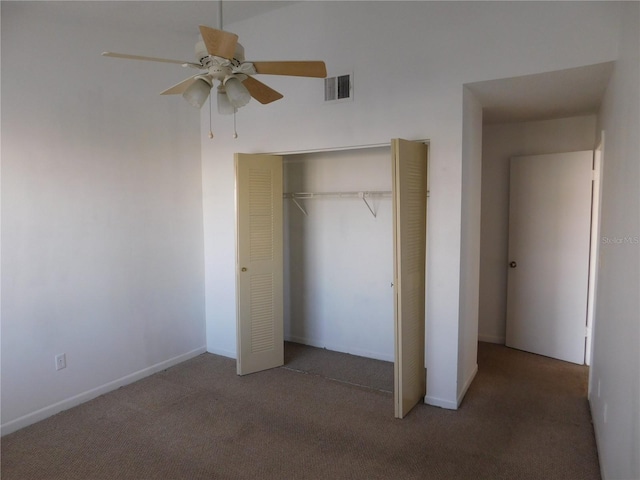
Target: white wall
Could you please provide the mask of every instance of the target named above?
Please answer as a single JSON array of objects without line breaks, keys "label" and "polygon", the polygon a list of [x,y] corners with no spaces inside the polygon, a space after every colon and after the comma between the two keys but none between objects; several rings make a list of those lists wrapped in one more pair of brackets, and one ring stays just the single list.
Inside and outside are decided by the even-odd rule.
[{"label": "white wall", "polygon": [[[285,99],[266,108],[253,102],[238,114],[239,140],[231,141],[232,119],[214,116],[215,141],[207,140],[208,116],[203,108],[201,138],[194,134],[194,113],[178,98],[159,102],[148,90],[159,91],[183,78],[183,72],[124,62],[98,57],[103,49],[130,51],[134,44],[141,53],[178,58],[193,49],[193,37],[148,27],[129,31],[86,10],[77,17],[57,17],[58,8],[83,9],[93,2],[2,2],[2,406],[3,433],[199,351],[203,341],[202,302],[202,227],[205,251],[207,349],[235,356],[235,245],[233,152],[291,151],[386,143],[396,136],[431,139],[431,178],[427,349],[428,393],[445,405],[455,404],[458,385],[461,291],[462,148],[463,84],[593,64],[617,59],[621,2],[302,2],[235,25],[250,59],[325,59],[331,74],[355,73],[355,101],[329,106],[321,105],[321,81],[304,79],[262,78],[285,94]],[[639,251],[634,242],[602,244],[594,344],[591,403],[604,478],[640,478],[638,271]],[[639,228],[638,185],[638,3],[625,4],[622,47],[599,121],[607,136],[603,193],[602,236],[635,239]],[[200,221],[199,138],[202,148],[204,227]],[[55,373],[52,358],[63,351],[68,355],[68,368]],[[117,2],[112,5],[126,19],[130,2]]]},{"label": "white wall", "polygon": [[599,265],[596,298],[594,328],[590,402],[600,457],[601,470],[605,480],[640,478],[640,348],[640,302],[640,163],[639,159],[640,145],[640,48],[640,4],[631,1],[624,9],[620,59],[616,62],[600,115],[599,131],[604,129],[603,172]]},{"label": "white wall", "polygon": [[[309,216],[304,215],[291,200],[285,200],[285,338],[297,342],[363,356],[390,361],[394,360],[393,261],[392,198],[387,197],[373,197],[368,200],[376,215],[372,215],[364,201],[358,198],[318,198],[299,201]],[[376,148],[286,156],[284,168],[286,192],[318,192],[391,191],[391,153],[389,147]]]},{"label": "white wall", "polygon": [[[210,142],[204,135],[208,130],[208,113],[203,112],[203,172],[206,264],[207,344],[210,351],[235,357],[235,245],[233,152],[285,152],[388,143],[390,138],[430,139],[430,177],[426,356],[428,401],[451,408],[457,406],[459,362],[460,283],[461,263],[463,84],[470,82],[528,74],[587,65],[613,60],[616,54],[619,5],[610,3],[578,2],[300,2],[227,27],[240,35],[248,59],[324,59],[331,75],[354,72],[354,101],[329,106],[322,104],[322,81],[314,79],[262,77],[263,81],[286,95],[284,99],[265,107],[253,102],[238,113],[239,140],[231,140],[232,118],[214,117],[216,138]],[[475,322],[470,314],[463,322]]]},{"label": "white wall", "polygon": [[505,340],[508,249],[509,187],[510,156],[532,155],[591,150],[595,148],[596,115],[584,116],[542,121],[484,125],[483,132],[482,159],[482,215],[480,269],[480,292],[478,337],[480,341],[504,344]]},{"label": "white wall", "polygon": [[[202,216],[199,116],[179,99],[166,100],[156,95],[174,79],[157,76],[157,66],[104,58],[99,55],[106,48],[129,51],[132,45],[139,45],[140,51],[166,48],[168,56],[193,44],[165,32],[119,30],[115,25],[103,26],[99,17],[91,21],[92,2],[2,2],[2,10],[2,381],[2,434],[7,433],[118,386],[204,351],[205,339]],[[56,372],[54,355],[66,352],[67,368]]]},{"label": "white wall", "polygon": [[[130,51],[133,44],[144,54],[181,58],[193,48],[193,37],[149,28],[128,31],[89,12],[63,20],[54,13],[63,5],[69,11],[86,8],[91,2],[2,2],[2,433],[200,350],[203,338],[202,307],[202,248],[198,145],[193,114],[180,98],[159,102],[148,90],[159,91],[183,78],[183,72],[142,64],[131,65],[98,57],[103,49]],[[326,59],[331,74],[355,73],[355,101],[331,106],[321,106],[321,81],[304,79],[262,78],[287,96],[269,108],[252,103],[238,114],[239,140],[231,140],[232,120],[214,116],[215,141],[207,140],[208,116],[203,108],[201,134],[203,178],[207,349],[235,356],[234,207],[233,152],[291,151],[386,143],[391,137],[431,138],[431,178],[427,349],[428,393],[445,404],[456,403],[461,296],[462,140],[463,84],[600,63],[618,58],[621,2],[301,2],[233,26],[253,59]],[[640,477],[638,270],[639,250],[633,241],[602,244],[594,342],[592,407],[604,479]],[[602,235],[614,240],[638,236],[638,83],[638,3],[625,3],[622,46],[600,118],[606,137],[603,197]],[[68,355],[68,368],[55,373],[52,358],[63,351]],[[113,3],[125,20],[130,2]]]}]

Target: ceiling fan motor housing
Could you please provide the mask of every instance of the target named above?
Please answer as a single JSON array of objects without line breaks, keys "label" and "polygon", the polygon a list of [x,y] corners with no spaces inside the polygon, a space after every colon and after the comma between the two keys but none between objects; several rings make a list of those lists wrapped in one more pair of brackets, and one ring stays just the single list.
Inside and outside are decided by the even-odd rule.
[{"label": "ceiling fan motor housing", "polygon": [[236,67],[245,61],[244,48],[240,43],[236,43],[235,50],[233,58],[229,59],[212,55],[208,53],[206,46],[201,37],[195,45],[195,55],[197,60],[203,67],[208,68],[215,65],[224,65],[230,62]]}]

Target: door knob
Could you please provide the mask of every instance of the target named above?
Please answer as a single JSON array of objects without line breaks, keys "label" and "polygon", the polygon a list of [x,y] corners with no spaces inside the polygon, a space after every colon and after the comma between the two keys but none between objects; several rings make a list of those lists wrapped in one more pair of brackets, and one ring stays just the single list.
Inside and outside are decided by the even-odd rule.
[{"label": "door knob", "polygon": [[510,269],[511,268],[515,268],[517,267],[517,263],[515,261],[511,261],[509,264]]},{"label": "door knob", "polygon": [[242,272],[246,272],[247,270],[247,268],[246,267],[242,267],[241,270]]}]

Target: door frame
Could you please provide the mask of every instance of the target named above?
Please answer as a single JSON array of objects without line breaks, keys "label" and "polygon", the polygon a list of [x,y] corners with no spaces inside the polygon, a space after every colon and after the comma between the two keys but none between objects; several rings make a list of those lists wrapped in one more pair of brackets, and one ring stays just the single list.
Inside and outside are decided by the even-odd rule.
[{"label": "door frame", "polygon": [[601,198],[602,186],[602,178],[605,143],[605,131],[602,130],[598,143],[594,150],[593,167],[591,232],[590,233],[591,237],[589,257],[589,269],[587,303],[587,323],[585,353],[585,365],[590,366],[591,362],[595,316],[597,284],[597,276],[599,265],[600,229]]}]

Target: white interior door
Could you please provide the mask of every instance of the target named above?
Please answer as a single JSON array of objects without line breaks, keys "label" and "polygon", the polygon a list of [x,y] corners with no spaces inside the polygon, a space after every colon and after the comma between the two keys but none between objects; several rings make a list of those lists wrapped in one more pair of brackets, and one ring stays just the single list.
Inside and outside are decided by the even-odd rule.
[{"label": "white interior door", "polygon": [[515,157],[511,159],[509,237],[509,253],[506,342],[507,346],[579,364],[584,364],[588,283],[593,151],[546,155]]},{"label": "white interior door", "polygon": [[237,374],[242,375],[280,366],[284,364],[283,313],[283,214],[282,157],[265,155],[235,154],[236,178],[237,254]]},{"label": "white interior door", "polygon": [[425,292],[427,161],[428,148],[425,144],[398,139],[393,139],[392,144],[392,176],[394,224],[394,277],[395,343],[394,394],[395,414],[396,418],[403,418],[416,404],[422,400],[426,392],[426,376],[424,364],[425,332]]}]

